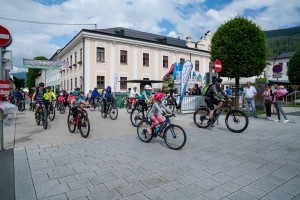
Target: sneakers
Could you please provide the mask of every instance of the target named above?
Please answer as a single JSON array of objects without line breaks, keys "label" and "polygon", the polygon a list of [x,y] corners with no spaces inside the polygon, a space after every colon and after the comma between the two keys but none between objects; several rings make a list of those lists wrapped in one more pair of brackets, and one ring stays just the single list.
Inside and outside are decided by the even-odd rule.
[{"label": "sneakers", "polygon": [[267,120],[271,120],[271,117],[267,117]]},{"label": "sneakers", "polygon": [[286,120],[283,121],[283,123],[288,123],[290,121],[286,119]]},{"label": "sneakers", "polygon": [[207,124],[211,127],[214,127],[212,119],[209,119]]},{"label": "sneakers", "polygon": [[275,120],[275,122],[280,122],[280,120]]}]

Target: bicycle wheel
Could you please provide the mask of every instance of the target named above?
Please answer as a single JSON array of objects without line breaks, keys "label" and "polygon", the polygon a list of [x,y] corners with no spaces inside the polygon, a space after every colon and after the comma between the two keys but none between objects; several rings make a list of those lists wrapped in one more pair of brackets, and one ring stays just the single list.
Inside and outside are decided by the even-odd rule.
[{"label": "bicycle wheel", "polygon": [[132,103],[128,103],[126,107],[126,111],[129,113],[133,112],[132,111]]},{"label": "bicycle wheel", "polygon": [[65,112],[65,107],[62,102],[61,104],[60,102],[60,114],[64,114]]},{"label": "bicycle wheel", "polygon": [[[107,114],[106,112],[108,111],[104,112],[104,107],[102,105],[101,112],[101,116],[104,118],[106,118]],[[107,107],[106,110],[108,109]]]},{"label": "bicycle wheel", "polygon": [[241,133],[242,132],[248,127],[248,123],[249,123],[248,119],[245,114],[245,113],[239,110],[231,110],[231,112],[227,113],[225,120],[225,123],[228,129],[233,132],[237,133]]},{"label": "bicycle wheel", "polygon": [[21,105],[21,111],[24,111],[25,109],[25,102],[22,102]]},{"label": "bicycle wheel", "polygon": [[175,105],[172,103],[168,103],[167,105],[167,109],[168,107],[173,113],[175,109]]},{"label": "bicycle wheel", "polygon": [[114,108],[111,107],[109,113],[110,113],[110,117],[113,121],[114,120],[118,117],[118,109],[116,107]]},{"label": "bicycle wheel", "polygon": [[130,119],[132,124],[133,124],[134,127],[137,127],[141,120],[143,120],[143,115],[142,111],[141,111],[138,109],[133,109],[130,115]]},{"label": "bicycle wheel", "polygon": [[185,144],[186,142],[186,134],[183,128],[177,125],[171,124],[169,128],[168,126],[164,132],[164,139],[165,143],[170,149],[177,150],[181,149]]},{"label": "bicycle wheel", "polygon": [[40,112],[36,113],[35,114],[35,118],[37,126],[38,125],[40,125],[40,119],[41,115],[40,117]]},{"label": "bicycle wheel", "polygon": [[50,121],[53,121],[55,117],[55,107],[54,109],[53,105],[50,105],[48,112],[49,110],[49,117]]},{"label": "bicycle wheel", "polygon": [[124,101],[122,100],[120,104],[120,108],[121,110],[124,106]]},{"label": "bicycle wheel", "polygon": [[43,109],[42,114],[42,120],[43,118],[42,123],[44,129],[47,129],[48,124],[47,117],[48,119],[47,112],[48,112],[47,109]]},{"label": "bicycle wheel", "polygon": [[198,127],[202,128],[206,128],[210,125],[208,125],[209,115],[209,110],[205,108],[199,108],[201,109],[197,109],[194,113],[194,118],[193,116],[194,122]]},{"label": "bicycle wheel", "polygon": [[88,118],[85,114],[81,114],[80,119],[79,129],[82,137],[85,138],[87,138],[90,132],[90,123]]},{"label": "bicycle wheel", "polygon": [[22,103],[18,103],[17,108],[18,106],[18,111],[22,111]]},{"label": "bicycle wheel", "polygon": [[146,120],[141,120],[143,121],[140,121],[137,127],[137,134],[140,140],[144,142],[150,142],[152,140],[153,136],[153,131],[152,134],[149,134],[147,130],[148,126],[152,125],[151,124],[150,122]]},{"label": "bicycle wheel", "polygon": [[76,128],[76,119],[73,118],[73,114],[69,114],[68,117],[67,122],[69,131],[72,133],[74,133]]},{"label": "bicycle wheel", "polygon": [[102,106],[102,100],[99,100],[97,107],[98,107],[98,111],[101,112]]}]

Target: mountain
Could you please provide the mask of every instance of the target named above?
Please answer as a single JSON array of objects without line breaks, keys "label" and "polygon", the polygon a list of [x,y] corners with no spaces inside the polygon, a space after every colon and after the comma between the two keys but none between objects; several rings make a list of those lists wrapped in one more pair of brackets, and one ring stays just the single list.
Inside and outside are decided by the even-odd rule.
[{"label": "mountain", "polygon": [[298,27],[295,27],[284,29],[265,31],[267,50],[267,56],[268,58],[272,58],[277,56],[282,53],[287,52],[291,52],[296,51],[296,49],[300,47],[300,26],[296,26]]},{"label": "mountain", "polygon": [[9,74],[19,79],[25,79],[26,81],[27,76],[27,72],[19,72],[15,73],[11,73]]}]

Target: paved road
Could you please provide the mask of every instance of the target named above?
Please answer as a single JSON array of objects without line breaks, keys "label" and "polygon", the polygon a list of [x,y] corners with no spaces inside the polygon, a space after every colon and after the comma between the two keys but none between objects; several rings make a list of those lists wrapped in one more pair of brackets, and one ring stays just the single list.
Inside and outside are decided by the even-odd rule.
[{"label": "paved road", "polygon": [[[68,132],[66,124],[66,115],[59,115],[46,131],[34,124],[32,113],[26,112],[17,116],[16,140],[14,152],[15,158],[16,199],[139,199],[181,199],[300,199],[300,119],[298,115],[289,115],[290,123],[286,124],[267,121],[261,116],[257,119],[251,118],[248,129],[242,134],[229,132],[221,118],[220,124],[213,128],[205,129],[199,129],[192,123],[192,115],[179,116],[174,120],[186,130],[188,138],[186,145],[182,150],[178,151],[171,150],[166,147],[162,139],[155,139],[149,143],[143,143],[136,137],[136,129],[130,125],[128,114],[122,109],[117,120],[102,119],[98,112],[89,112],[92,128],[90,137],[86,139],[81,138],[79,132],[72,134]],[[300,110],[287,109],[288,113]]]}]

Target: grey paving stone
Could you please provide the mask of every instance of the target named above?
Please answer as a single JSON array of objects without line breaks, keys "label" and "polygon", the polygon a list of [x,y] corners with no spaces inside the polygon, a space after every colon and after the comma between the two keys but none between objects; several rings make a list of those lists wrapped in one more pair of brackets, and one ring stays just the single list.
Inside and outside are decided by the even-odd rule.
[{"label": "grey paving stone", "polygon": [[231,177],[221,173],[217,174],[216,174],[210,177],[212,179],[221,183],[224,183],[232,181],[234,178]]},{"label": "grey paving stone", "polygon": [[57,195],[42,199],[43,200],[68,200],[67,196],[64,194],[59,194],[61,195]]},{"label": "grey paving stone", "polygon": [[165,184],[160,186],[160,188],[164,189],[163,190],[167,192],[172,192],[170,191],[176,190],[185,186],[181,183],[177,181],[172,181],[170,182],[169,182]]},{"label": "grey paving stone", "polygon": [[117,171],[112,167],[105,167],[107,168],[96,169],[98,170],[92,170],[98,175],[106,174],[107,173]]},{"label": "grey paving stone", "polygon": [[216,199],[221,199],[225,197],[230,194],[230,193],[220,188],[215,188],[211,190],[204,193],[204,196],[206,196],[211,199],[218,200]]},{"label": "grey paving stone", "polygon": [[74,176],[65,176],[67,177],[58,178],[59,182],[61,183],[65,183],[77,181],[76,180]]},{"label": "grey paving stone", "polygon": [[136,193],[138,194],[134,194],[130,196],[119,199],[121,200],[149,200],[145,195],[141,193]]},{"label": "grey paving stone", "polygon": [[265,196],[264,197],[263,199],[278,200],[288,200],[293,199],[294,196],[286,193],[277,189],[274,190]]},{"label": "grey paving stone", "polygon": [[34,182],[35,188],[46,187],[57,185],[59,184],[59,183],[58,179],[54,179],[50,180],[47,180],[38,182]]},{"label": "grey paving stone", "polygon": [[299,194],[300,194],[299,186],[300,184],[300,179],[295,178],[291,180],[282,185],[277,188],[278,189],[282,191],[287,193],[288,194],[292,194],[290,195],[297,196]]},{"label": "grey paving stone", "polygon": [[178,182],[179,182],[186,186],[187,185],[189,185],[198,181],[199,179],[196,177],[192,175],[187,175],[189,176],[185,176],[179,179],[178,178]]},{"label": "grey paving stone", "polygon": [[145,179],[145,175],[141,174],[136,174],[138,175],[129,176],[131,177],[127,177],[123,178],[128,182],[131,183],[140,181],[144,179]]},{"label": "grey paving stone", "polygon": [[226,183],[219,186],[219,187],[224,190],[230,193],[233,193],[241,189],[243,186],[238,185],[232,182],[228,182]]},{"label": "grey paving stone", "polygon": [[104,192],[108,191],[107,187],[103,184],[99,184],[101,185],[97,185],[89,187],[88,188],[91,194],[101,193]]},{"label": "grey paving stone", "polygon": [[88,171],[92,171],[95,170],[100,169],[98,165],[94,164],[90,164],[92,165],[86,165],[79,167],[74,168],[74,169],[76,172],[77,173],[83,173]]},{"label": "grey paving stone", "polygon": [[71,190],[76,190],[89,187],[92,186],[91,182],[87,179],[81,179],[81,180],[70,182],[67,183]]},{"label": "grey paving stone", "polygon": [[133,183],[125,185],[120,186],[115,188],[123,197],[131,195],[137,193],[141,192],[148,189],[146,186],[141,183],[137,182],[135,183]]},{"label": "grey paving stone", "polygon": [[141,180],[141,182],[149,188],[165,184],[168,182],[167,180],[159,176],[152,176],[152,177]]},{"label": "grey paving stone", "polygon": [[22,193],[24,194],[15,194],[15,199],[18,200],[36,200],[37,198],[35,193],[24,193],[26,194]]},{"label": "grey paving stone", "polygon": [[205,191],[205,190],[201,188],[201,187],[194,184],[189,184],[191,185],[188,185],[178,189],[178,191],[182,193],[187,196],[187,197],[192,198],[196,197],[204,193]]},{"label": "grey paving stone", "polygon": [[81,189],[68,192],[66,194],[69,200],[76,199],[83,197],[87,197],[87,196],[91,195],[90,191],[86,188],[82,189]]},{"label": "grey paving stone", "polygon": [[211,177],[213,174],[210,173],[205,171],[197,171],[196,173],[192,173],[192,175],[200,179],[205,179]]},{"label": "grey paving stone", "polygon": [[154,187],[152,188],[151,188],[147,190],[143,191],[143,194],[149,198],[150,199],[154,199],[152,198],[158,197],[166,193],[166,192],[159,187]]},{"label": "grey paving stone", "polygon": [[112,189],[120,186],[128,184],[128,182],[126,180],[122,179],[117,179],[109,182],[105,182],[104,184],[108,189]]},{"label": "grey paving stone", "polygon": [[188,197],[176,190],[173,191],[168,193],[161,196],[162,199],[165,200],[180,200],[187,199]]},{"label": "grey paving stone", "polygon": [[48,197],[56,195],[65,193],[71,190],[69,188],[66,184],[57,184],[59,185],[49,186],[51,187],[46,187],[36,188],[36,192],[37,196],[39,199]]},{"label": "grey paving stone", "polygon": [[72,169],[68,169],[66,170],[60,170],[48,173],[50,179],[53,179],[65,177],[72,175],[75,175],[76,174],[74,170]]},{"label": "grey paving stone", "polygon": [[262,179],[260,179],[256,181],[250,184],[250,185],[266,192],[269,192],[273,190],[278,187],[276,184],[274,184]]},{"label": "grey paving stone", "polygon": [[160,176],[168,180],[168,181],[172,181],[181,179],[183,176],[179,174],[174,171],[170,171],[172,172],[164,172],[160,174]]},{"label": "grey paving stone", "polygon": [[244,186],[245,186],[250,184],[254,181],[243,177],[239,177],[235,179],[232,181],[232,182],[239,185]]},{"label": "grey paving stone", "polygon": [[111,173],[106,173],[108,174],[103,174],[96,177],[93,177],[89,178],[90,182],[94,185],[102,184],[106,182],[112,181],[118,179]]},{"label": "grey paving stone", "polygon": [[198,180],[195,184],[199,186],[205,190],[211,190],[221,185],[221,183],[216,181],[209,178],[205,179],[203,179],[199,181]]},{"label": "grey paving stone", "polygon": [[112,173],[118,178],[122,178],[134,175],[134,173],[128,169],[123,169],[119,170]]},{"label": "grey paving stone", "polygon": [[242,200],[240,199],[247,200],[252,200],[257,199],[257,198],[245,192],[238,190],[240,191],[238,191],[227,196],[229,198],[233,200]]},{"label": "grey paving stone", "polygon": [[250,185],[247,186],[243,188],[242,187],[242,191],[246,192],[247,193],[252,195],[253,196],[258,197],[256,198],[261,198],[267,194],[268,193],[264,191]]},{"label": "grey paving stone", "polygon": [[104,192],[98,193],[91,195],[88,196],[88,199],[91,200],[98,200],[102,199],[105,200],[103,199],[107,200],[105,199],[113,200],[122,198],[122,197],[116,190],[112,189],[113,190],[109,190]]},{"label": "grey paving stone", "polygon": [[84,179],[92,177],[96,177],[97,175],[95,172],[91,171],[90,172],[86,172],[78,174],[75,174],[74,177],[78,180]]}]

